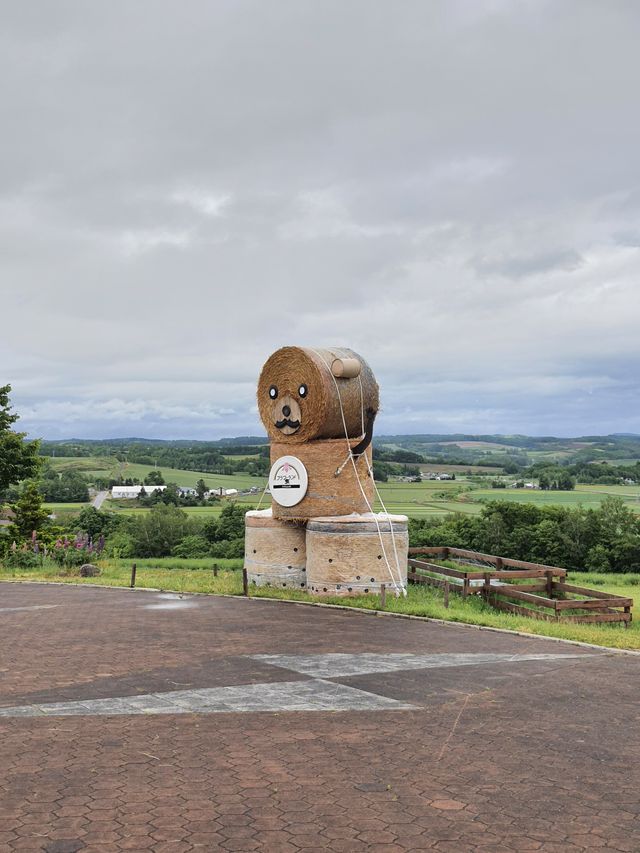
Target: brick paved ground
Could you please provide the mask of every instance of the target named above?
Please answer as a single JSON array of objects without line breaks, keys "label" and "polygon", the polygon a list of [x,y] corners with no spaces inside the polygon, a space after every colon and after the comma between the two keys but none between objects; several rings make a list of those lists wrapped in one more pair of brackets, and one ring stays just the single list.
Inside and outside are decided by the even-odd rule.
[{"label": "brick paved ground", "polygon": [[[463,628],[261,601],[196,597],[180,602],[154,593],[0,583],[0,707],[37,709],[37,717],[0,717],[0,851],[189,851],[193,850],[340,851],[529,851],[640,850],[640,759],[637,658],[604,654],[525,661],[523,655],[582,655],[577,647]],[[154,694],[203,695],[206,689],[262,684],[254,692],[283,697],[299,682],[328,696],[385,697],[394,710],[300,711],[204,713],[100,714],[98,700]],[[512,662],[496,659],[463,666],[451,658],[431,658],[447,666],[379,671],[373,657],[358,675],[360,656],[400,653],[517,655]],[[308,655],[351,654],[337,678],[324,668],[315,680],[307,661],[296,671],[251,655]],[[47,705],[70,702],[73,716],[46,715]]]}]

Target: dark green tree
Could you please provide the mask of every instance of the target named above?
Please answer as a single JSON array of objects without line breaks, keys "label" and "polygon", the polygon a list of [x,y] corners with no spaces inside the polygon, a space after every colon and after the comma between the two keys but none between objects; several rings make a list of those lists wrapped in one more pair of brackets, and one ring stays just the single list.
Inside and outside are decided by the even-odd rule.
[{"label": "dark green tree", "polygon": [[166,488],[161,492],[159,492],[159,500],[166,505],[170,505],[178,506],[180,502],[180,494],[178,485],[173,482],[166,483]]},{"label": "dark green tree", "polygon": [[557,488],[560,490],[571,490],[575,489],[575,480],[568,471],[564,470],[560,470],[558,474],[557,481]]},{"label": "dark green tree", "polygon": [[40,487],[46,501],[51,502],[85,502],[89,500],[88,484],[86,478],[79,472],[72,469],[65,470],[60,474],[47,463],[43,472]]},{"label": "dark green tree", "polygon": [[2,493],[11,485],[35,476],[39,467],[38,449],[39,445],[38,441],[30,442],[24,442],[25,434],[14,431],[11,427],[17,421],[19,416],[11,411],[9,396],[11,385],[0,386],[0,502],[2,497]]},{"label": "dark green tree", "polygon": [[119,524],[120,518],[114,514],[101,511],[92,506],[83,508],[74,523],[74,527],[84,532],[94,540],[97,540],[100,535],[107,535],[113,531]]},{"label": "dark green tree", "polygon": [[38,532],[46,523],[48,519],[48,511],[43,507],[42,496],[35,481],[30,481],[24,487],[18,501],[12,506],[16,516],[13,522],[9,527],[9,536],[15,539],[26,540],[32,536],[33,531]]},{"label": "dark green tree", "polygon": [[222,510],[218,522],[218,540],[232,540],[244,537],[245,513],[251,507],[243,507],[235,502],[230,502],[225,505]]},{"label": "dark green tree", "polygon": [[152,508],[150,512],[135,518],[130,524],[127,531],[131,537],[134,555],[141,557],[158,557],[171,555],[174,548],[185,536],[195,533],[195,525],[191,523],[187,515],[178,507],[159,504]]},{"label": "dark green tree", "polygon": [[203,479],[201,478],[197,480],[196,485],[195,486],[199,500],[204,500],[205,495],[207,491],[207,487]]}]

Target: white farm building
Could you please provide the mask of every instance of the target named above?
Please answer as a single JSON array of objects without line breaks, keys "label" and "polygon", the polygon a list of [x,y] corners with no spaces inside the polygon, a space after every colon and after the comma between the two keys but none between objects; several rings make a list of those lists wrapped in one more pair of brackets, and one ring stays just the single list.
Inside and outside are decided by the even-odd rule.
[{"label": "white farm building", "polygon": [[[143,488],[143,485],[127,486],[120,486],[116,485],[112,487],[111,493],[112,499],[134,499],[138,498]],[[144,488],[146,494],[150,494],[156,491],[164,491],[167,487],[164,485],[145,485]]]}]

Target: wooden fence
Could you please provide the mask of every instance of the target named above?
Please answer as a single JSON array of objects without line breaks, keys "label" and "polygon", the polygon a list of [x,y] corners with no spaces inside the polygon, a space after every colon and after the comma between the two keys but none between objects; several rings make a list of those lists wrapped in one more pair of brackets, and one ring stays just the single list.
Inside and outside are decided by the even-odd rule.
[{"label": "wooden fence", "polygon": [[[481,595],[489,603],[498,609],[543,620],[586,623],[622,622],[627,627],[632,618],[633,599],[567,583],[565,569],[462,549],[429,547],[425,548],[410,548],[408,579],[414,583],[430,585],[444,589],[447,598],[450,590],[461,593],[463,597],[473,594]],[[440,560],[453,560],[462,567],[457,569],[415,558],[419,555],[430,556]],[[483,567],[492,566],[492,571]]]}]

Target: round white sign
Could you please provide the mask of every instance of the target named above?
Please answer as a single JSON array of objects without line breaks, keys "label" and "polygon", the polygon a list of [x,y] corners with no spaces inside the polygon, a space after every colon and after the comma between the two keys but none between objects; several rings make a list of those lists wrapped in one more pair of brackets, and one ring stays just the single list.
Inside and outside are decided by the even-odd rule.
[{"label": "round white sign", "polygon": [[308,476],[304,464],[294,456],[282,456],[272,466],[269,477],[269,489],[274,500],[282,506],[290,507],[298,504],[305,496],[308,485]]}]

